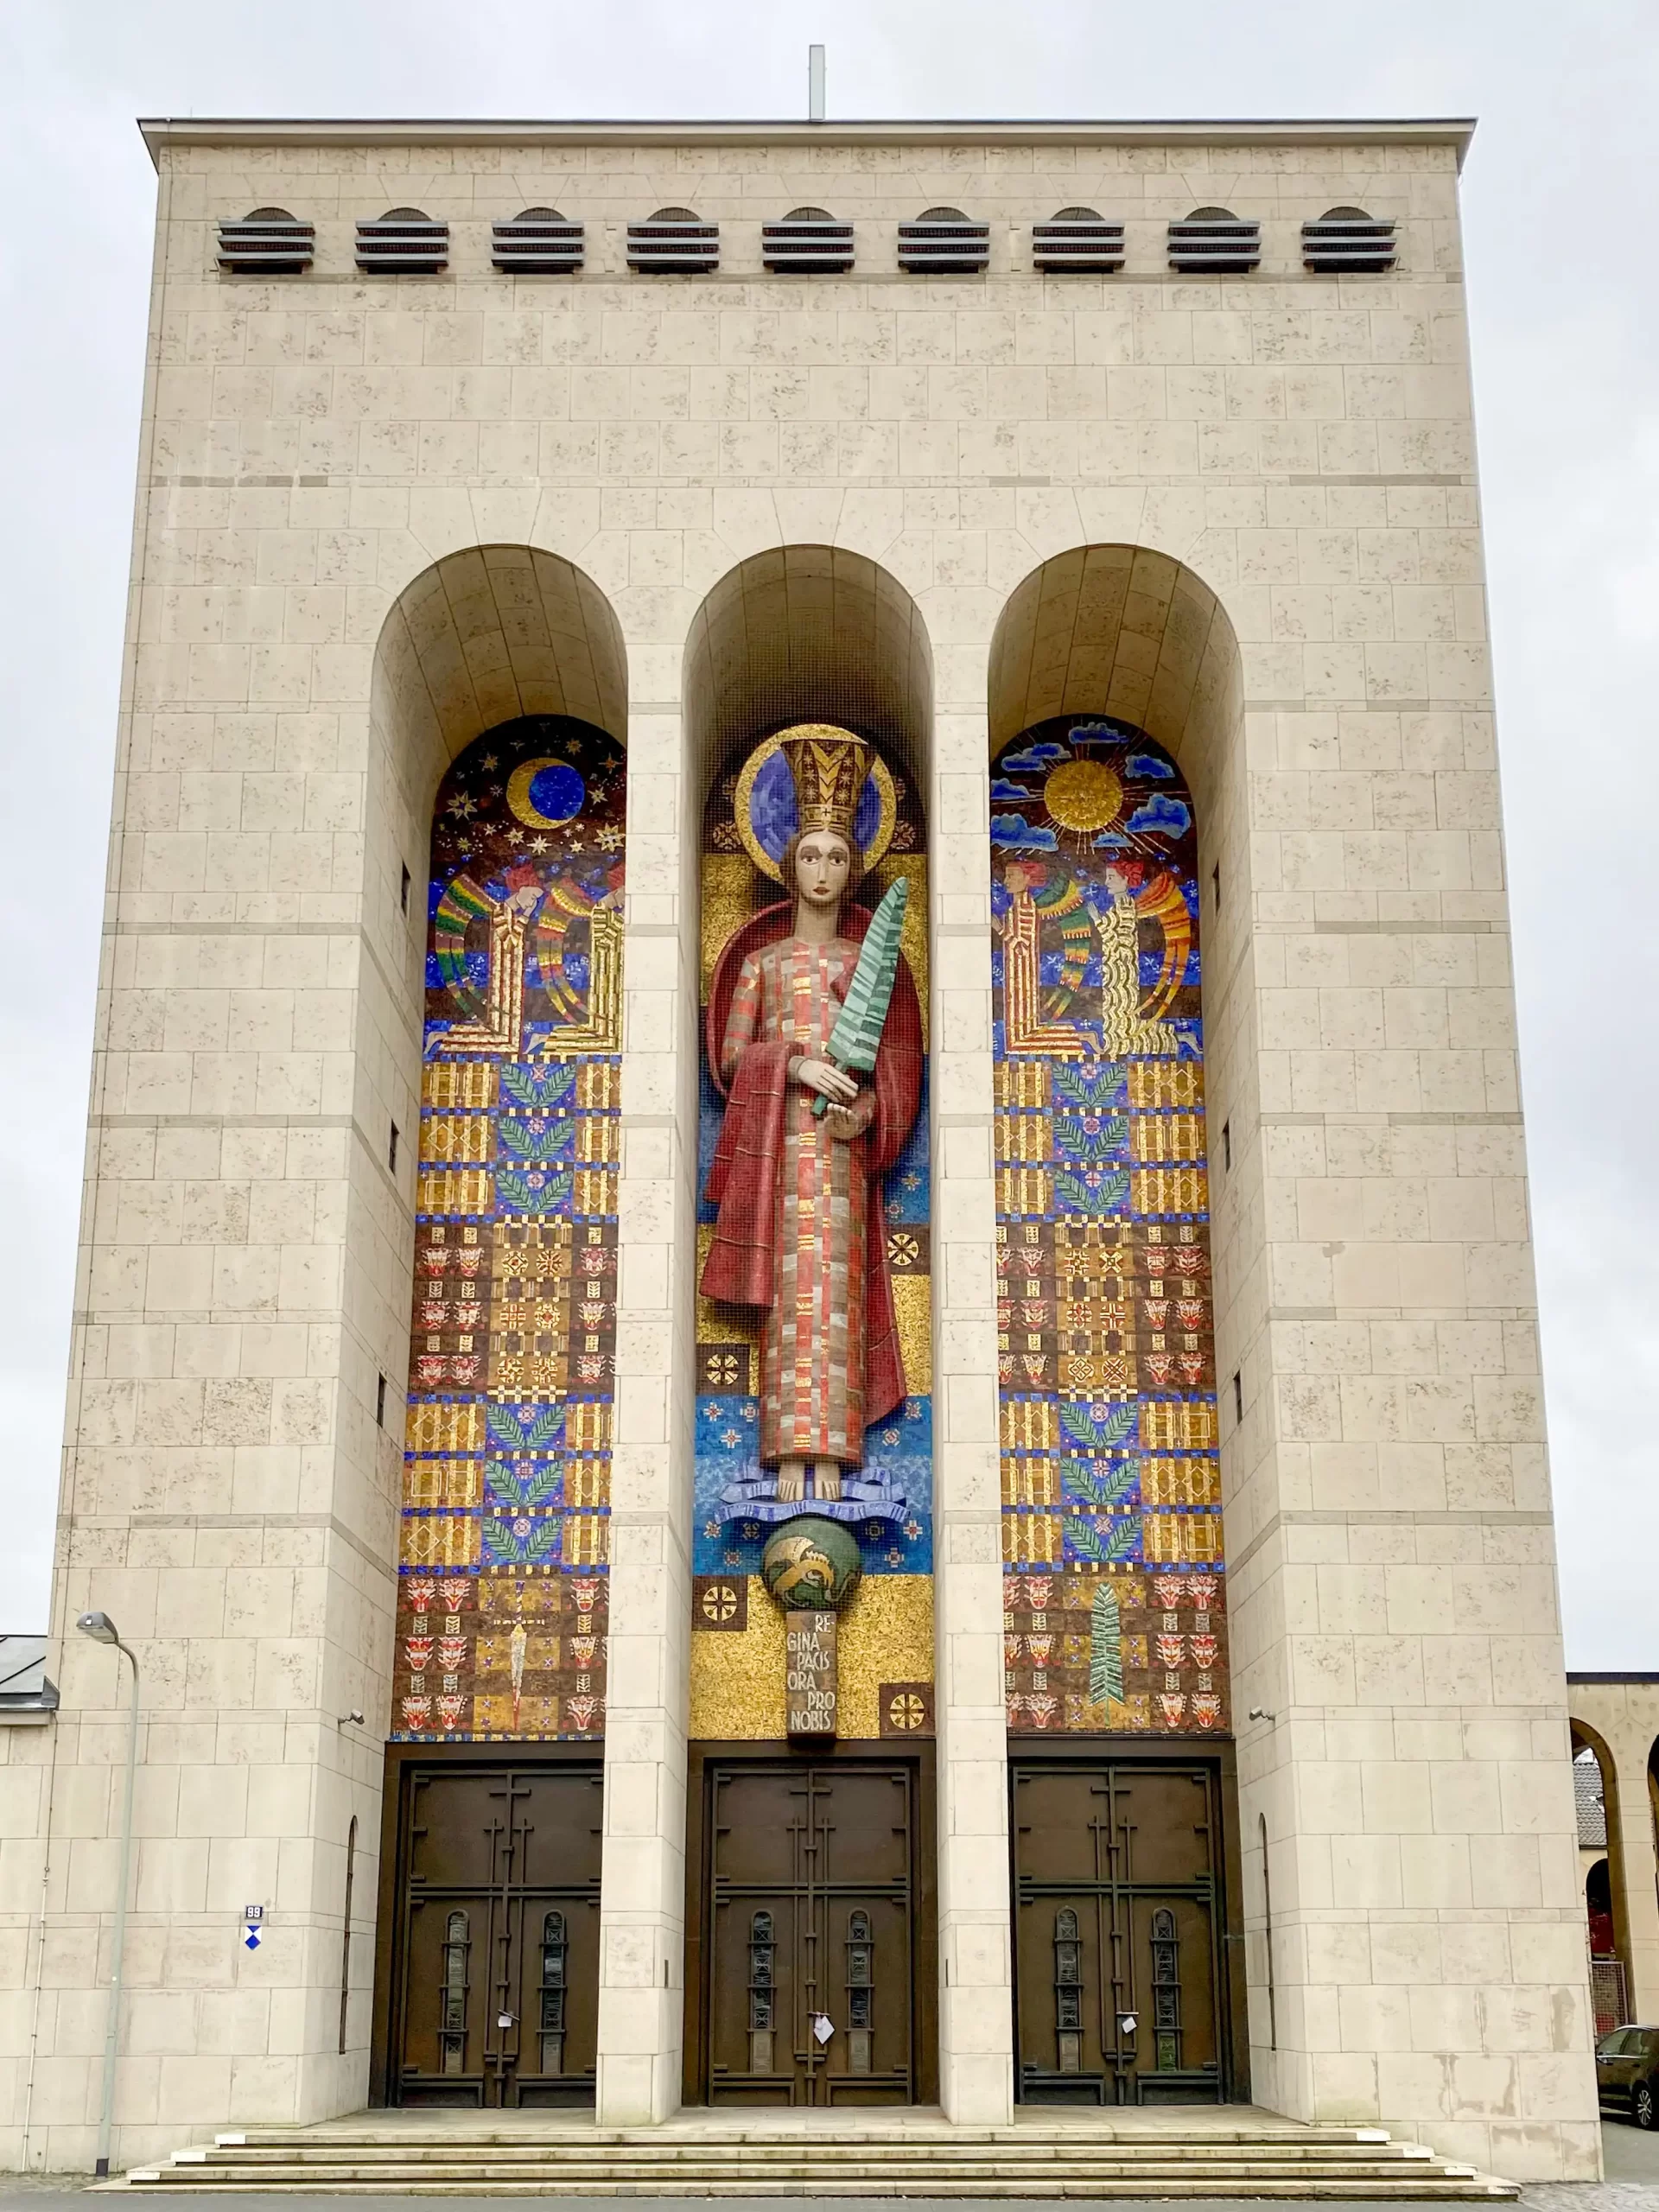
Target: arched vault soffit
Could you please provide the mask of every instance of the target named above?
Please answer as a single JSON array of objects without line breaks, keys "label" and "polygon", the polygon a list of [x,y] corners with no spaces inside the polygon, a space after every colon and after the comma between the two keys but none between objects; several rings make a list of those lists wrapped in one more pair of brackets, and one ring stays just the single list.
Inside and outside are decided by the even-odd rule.
[{"label": "arched vault soffit", "polygon": [[374,675],[375,718],[399,740],[393,750],[412,786],[434,790],[444,769],[474,737],[504,721],[531,714],[569,715],[596,725],[625,745],[627,734],[627,668],[622,630],[608,599],[588,575],[560,556],[524,545],[496,544],[457,550],[436,561],[404,588],[385,619],[377,648]]},{"label": "arched vault soffit", "polygon": [[912,779],[925,776],[929,762],[933,690],[932,655],[921,612],[906,588],[871,558],[844,548],[807,543],[768,549],[743,560],[714,583],[691,620],[684,655],[683,692],[690,753],[703,790],[729,753],[759,731],[809,719],[841,720],[890,741]]},{"label": "arched vault soffit", "polygon": [[1242,702],[1238,645],[1230,620],[1211,587],[1179,560],[1145,547],[1108,543],[1072,548],[1047,559],[1014,588],[998,620],[990,648],[988,683],[989,738],[992,756],[1020,732],[1050,717],[1070,713],[1112,715],[1142,728],[1176,757],[1197,793],[1206,782],[1205,741],[1236,718]]}]

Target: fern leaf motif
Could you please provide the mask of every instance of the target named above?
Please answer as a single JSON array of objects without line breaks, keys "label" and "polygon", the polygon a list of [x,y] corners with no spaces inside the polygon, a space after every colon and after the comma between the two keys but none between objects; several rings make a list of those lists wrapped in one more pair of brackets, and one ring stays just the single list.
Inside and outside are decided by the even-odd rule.
[{"label": "fern leaf motif", "polygon": [[1090,1636],[1090,1694],[1091,1701],[1103,1704],[1113,1700],[1121,1701],[1124,1694],[1119,1601],[1109,1584],[1103,1581],[1096,1588],[1091,1612]]},{"label": "fern leaf motif", "polygon": [[1140,1408],[1135,1402],[1108,1402],[1098,1405],[1062,1400],[1058,1408],[1061,1429],[1066,1441],[1083,1452],[1096,1453],[1122,1446],[1136,1440]]},{"label": "fern leaf motif", "polygon": [[1083,1115],[1095,1115],[1110,1108],[1126,1106],[1128,1100],[1126,1062],[1107,1062],[1090,1068],[1056,1064],[1052,1070],[1053,1097],[1057,1107],[1070,1108]]},{"label": "fern leaf motif", "polygon": [[1130,1179],[1128,1169],[1091,1167],[1080,1173],[1064,1170],[1056,1173],[1054,1186],[1057,1200],[1067,1209],[1079,1213],[1105,1215],[1119,1211],[1126,1205],[1129,1194]]},{"label": "fern leaf motif", "polygon": [[565,1408],[562,1406],[528,1405],[519,1409],[506,1404],[490,1404],[486,1409],[487,1436],[490,1446],[521,1453],[549,1451],[564,1440]]},{"label": "fern leaf motif", "polygon": [[1096,1511],[1122,1510],[1133,1503],[1139,1480],[1140,1465],[1138,1458],[1131,1457],[1122,1461],[1099,1467],[1084,1459],[1067,1458],[1060,1462],[1065,1492]]},{"label": "fern leaf motif", "polygon": [[544,1068],[505,1063],[499,1065],[498,1080],[502,1100],[533,1111],[544,1111],[569,1103],[575,1090],[577,1071],[574,1063],[561,1063]]}]

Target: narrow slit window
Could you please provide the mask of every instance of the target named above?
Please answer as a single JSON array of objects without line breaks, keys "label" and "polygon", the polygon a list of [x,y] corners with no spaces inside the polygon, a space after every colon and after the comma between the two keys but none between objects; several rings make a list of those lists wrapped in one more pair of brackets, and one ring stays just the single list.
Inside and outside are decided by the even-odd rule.
[{"label": "narrow slit window", "polygon": [[388,1148],[388,1170],[395,1175],[397,1168],[399,1143],[399,1131],[397,1124],[394,1121],[390,1123],[390,1131]]},{"label": "narrow slit window", "polygon": [[1232,1389],[1236,1422],[1243,1422],[1243,1405],[1242,1382],[1242,1370],[1235,1370],[1232,1378]]},{"label": "narrow slit window", "polygon": [[1082,1948],[1077,1912],[1070,1907],[1059,1909],[1055,1916],[1053,1940],[1057,2070],[1062,2075],[1078,2073],[1081,2069],[1083,2018]]},{"label": "narrow slit window", "polygon": [[400,877],[400,911],[404,914],[408,914],[411,881],[410,872],[406,865],[401,868]]},{"label": "narrow slit window", "polygon": [[1230,1121],[1224,1121],[1221,1130],[1224,1168],[1230,1173],[1232,1166],[1232,1149]]},{"label": "narrow slit window", "polygon": [[354,1814],[350,1821],[346,1842],[346,1871],[342,1935],[338,2050],[342,2055],[346,2051],[350,1989],[350,1970],[355,1857],[358,1829],[358,1817]]},{"label": "narrow slit window", "polygon": [[564,1913],[553,1910],[545,1915],[542,1945],[540,2002],[540,2068],[543,2075],[557,2076],[564,2072],[565,2013],[568,1979],[568,1931]]},{"label": "narrow slit window", "polygon": [[1164,2073],[1180,2071],[1182,2022],[1179,1955],[1179,1943],[1174,1911],[1161,1907],[1152,1915],[1151,1930],[1153,2018],[1155,2071]]},{"label": "narrow slit window", "polygon": [[376,1405],[376,1423],[384,1428],[385,1422],[387,1389],[387,1379],[383,1373],[377,1376]]},{"label": "narrow slit window", "polygon": [[870,1916],[861,1910],[850,1914],[848,1924],[846,1988],[848,2005],[848,2069],[850,2074],[868,2075],[873,2069],[874,2000],[874,1945]]},{"label": "narrow slit window", "polygon": [[1212,882],[1213,908],[1215,912],[1219,912],[1221,903],[1221,872],[1218,861],[1212,868]]},{"label": "narrow slit window", "polygon": [[775,2003],[775,1944],[773,1916],[762,1910],[753,1915],[749,1946],[749,2070],[755,2075],[772,2072]]},{"label": "narrow slit window", "polygon": [[1265,1974],[1268,2010],[1269,2049],[1276,2050],[1276,1998],[1273,1944],[1273,1928],[1268,1834],[1265,1814],[1258,1815],[1260,1846],[1262,1853],[1264,1923]]},{"label": "narrow slit window", "polygon": [[458,2075],[465,2071],[469,1936],[467,1914],[456,1910],[448,1916],[442,1953],[439,2041],[441,2073]]}]

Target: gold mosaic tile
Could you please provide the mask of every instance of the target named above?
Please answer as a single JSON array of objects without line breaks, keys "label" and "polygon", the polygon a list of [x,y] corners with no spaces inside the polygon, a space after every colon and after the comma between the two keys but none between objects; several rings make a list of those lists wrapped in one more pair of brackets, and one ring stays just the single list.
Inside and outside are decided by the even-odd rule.
[{"label": "gold mosaic tile", "polygon": [[[694,1740],[782,1741],[785,1737],[785,1618],[756,1576],[747,1584],[747,1624],[742,1630],[694,1630],[691,1638],[690,1731]],[[931,1683],[934,1674],[932,1587],[930,1576],[866,1575],[838,1622],[839,1734],[851,1740],[880,1737],[880,1686],[897,1681]]]},{"label": "gold mosaic tile", "polygon": [[931,1277],[919,1274],[896,1274],[891,1277],[897,1329],[907,1392],[913,1395],[926,1395],[932,1389]]}]

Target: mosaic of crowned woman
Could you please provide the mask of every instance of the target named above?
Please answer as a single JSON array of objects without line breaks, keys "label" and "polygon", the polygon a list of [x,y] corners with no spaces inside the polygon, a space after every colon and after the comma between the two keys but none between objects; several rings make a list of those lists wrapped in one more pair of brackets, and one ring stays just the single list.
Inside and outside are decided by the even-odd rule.
[{"label": "mosaic of crowned woman", "polygon": [[924,1061],[923,1023],[913,979],[900,958],[872,1077],[864,1084],[835,1062],[830,1041],[855,973],[872,912],[852,898],[862,861],[853,823],[872,760],[864,741],[830,726],[806,725],[780,739],[793,782],[798,828],[781,855],[786,900],[761,911],[731,936],[715,965],[707,1016],[707,1058],[726,1109],[706,1196],[720,1209],[700,1285],[705,1297],[762,1311],[759,1458],[776,1472],[779,1499],[822,1498],[839,1498],[843,1470],[863,1464],[865,1431],[904,1402],[906,1386],[887,1262],[880,1180],[899,1156],[918,1112]]}]

